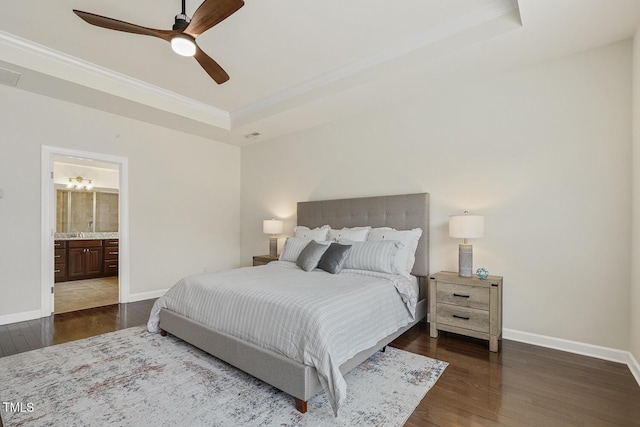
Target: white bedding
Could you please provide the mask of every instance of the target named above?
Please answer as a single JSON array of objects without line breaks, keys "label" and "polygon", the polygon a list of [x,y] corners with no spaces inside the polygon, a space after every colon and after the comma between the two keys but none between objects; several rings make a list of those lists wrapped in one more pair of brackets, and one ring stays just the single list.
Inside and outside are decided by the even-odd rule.
[{"label": "white bedding", "polygon": [[277,261],[264,266],[243,268],[214,273],[196,275],[183,278],[153,305],[148,324],[148,331],[158,333],[160,308],[165,308],[221,331],[316,368],[320,381],[332,404],[335,414],[346,396],[346,384],[338,367],[360,351],[368,348],[413,320],[417,300],[416,285],[404,276],[345,269],[340,274],[330,274],[321,270],[306,272],[289,262]]}]

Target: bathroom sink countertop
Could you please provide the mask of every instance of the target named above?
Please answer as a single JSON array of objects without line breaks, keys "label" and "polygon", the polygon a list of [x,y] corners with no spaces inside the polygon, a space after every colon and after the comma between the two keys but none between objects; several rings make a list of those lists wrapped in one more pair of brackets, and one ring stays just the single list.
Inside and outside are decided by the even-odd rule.
[{"label": "bathroom sink countertop", "polygon": [[72,232],[74,233],[55,233],[54,238],[56,240],[78,240],[115,239],[119,238],[119,232],[86,232],[78,233]]}]

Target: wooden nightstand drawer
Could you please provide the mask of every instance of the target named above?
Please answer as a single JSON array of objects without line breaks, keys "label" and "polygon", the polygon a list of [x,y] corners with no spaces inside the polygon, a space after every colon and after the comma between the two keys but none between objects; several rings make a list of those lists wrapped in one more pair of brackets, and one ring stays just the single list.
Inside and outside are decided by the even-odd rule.
[{"label": "wooden nightstand drawer", "polygon": [[476,287],[472,286],[438,282],[437,287],[437,293],[436,297],[438,303],[444,303],[463,307],[467,307],[484,310],[489,310],[490,302],[490,295],[489,288]]},{"label": "wooden nightstand drawer", "polygon": [[489,350],[496,353],[499,349],[499,341],[502,337],[502,294],[503,278],[499,276],[489,276],[485,279],[480,279],[476,277],[462,277],[454,272],[440,272],[431,276],[429,280],[430,336],[437,339],[439,330],[460,334],[482,339],[489,340]]},{"label": "wooden nightstand drawer", "polygon": [[489,321],[490,323],[489,311],[463,307],[446,304],[437,304],[437,321],[438,325],[449,325],[484,333],[489,333]]},{"label": "wooden nightstand drawer", "polygon": [[262,255],[260,256],[253,256],[253,266],[258,266],[265,265],[273,261],[279,260],[278,259],[278,257],[272,257],[268,255]]}]

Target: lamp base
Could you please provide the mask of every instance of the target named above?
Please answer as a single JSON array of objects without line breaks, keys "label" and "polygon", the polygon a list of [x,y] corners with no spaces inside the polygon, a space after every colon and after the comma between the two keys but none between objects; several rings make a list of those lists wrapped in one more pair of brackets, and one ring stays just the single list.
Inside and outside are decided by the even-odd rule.
[{"label": "lamp base", "polygon": [[472,266],[473,262],[472,245],[468,244],[461,243],[459,246],[459,276],[464,277],[472,277]]},{"label": "lamp base", "polygon": [[270,237],[269,242],[269,256],[272,258],[276,258],[277,256],[277,238],[275,237]]}]

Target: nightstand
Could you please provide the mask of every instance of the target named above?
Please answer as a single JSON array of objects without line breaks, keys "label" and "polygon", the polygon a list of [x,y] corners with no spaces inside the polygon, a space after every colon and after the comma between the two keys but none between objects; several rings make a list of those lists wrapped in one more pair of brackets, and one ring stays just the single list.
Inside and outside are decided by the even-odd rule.
[{"label": "nightstand", "polygon": [[499,276],[488,276],[486,280],[475,277],[461,277],[455,272],[439,272],[429,278],[430,329],[430,337],[437,338],[439,330],[446,331],[482,339],[489,340],[489,350],[496,353],[500,347],[498,341],[502,338],[502,292],[503,278]]},{"label": "nightstand", "polygon": [[253,266],[257,266],[269,264],[267,263],[278,260],[278,257],[272,257],[269,255],[261,255],[259,256],[253,256]]}]

